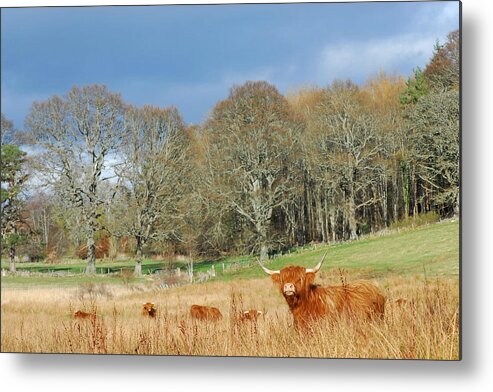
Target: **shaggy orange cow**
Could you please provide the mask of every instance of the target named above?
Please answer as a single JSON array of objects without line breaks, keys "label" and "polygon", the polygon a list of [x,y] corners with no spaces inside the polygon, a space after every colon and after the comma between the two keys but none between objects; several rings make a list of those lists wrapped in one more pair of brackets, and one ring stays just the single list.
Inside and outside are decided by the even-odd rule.
[{"label": "shaggy orange cow", "polygon": [[91,318],[94,319],[96,318],[96,314],[94,313],[89,313],[78,310],[79,311],[74,312],[73,317],[76,319],[87,319]]},{"label": "shaggy orange cow", "polygon": [[263,315],[264,313],[261,311],[255,309],[251,309],[246,311],[245,311],[240,314],[240,320],[245,321],[257,321],[259,317]]},{"label": "shaggy orange cow", "polygon": [[290,266],[274,271],[267,268],[257,261],[264,271],[270,275],[273,281],[279,288],[286,301],[293,316],[295,325],[304,327],[312,321],[325,316],[335,316],[339,315],[372,318],[375,314],[382,317],[384,313],[385,298],[378,287],[368,281],[356,281],[352,283],[336,286],[321,287],[314,283],[315,275],[320,269],[325,258],[326,253],[316,267],[312,269],[296,266]]},{"label": "shaggy orange cow", "polygon": [[143,304],[142,315],[147,316],[154,318],[156,316],[157,310],[154,306],[155,306],[154,303],[148,302],[147,302]]},{"label": "shaggy orange cow", "polygon": [[222,318],[222,315],[218,308],[198,305],[192,305],[190,309],[190,313],[191,317],[195,319],[204,320],[217,321]]}]

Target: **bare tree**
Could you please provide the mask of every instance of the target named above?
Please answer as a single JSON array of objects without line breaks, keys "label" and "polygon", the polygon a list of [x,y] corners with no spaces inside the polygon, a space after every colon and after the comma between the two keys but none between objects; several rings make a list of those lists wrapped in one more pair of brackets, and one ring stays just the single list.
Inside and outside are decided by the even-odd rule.
[{"label": "bare tree", "polygon": [[3,113],[1,113],[1,127],[0,125],[1,143],[3,145],[9,143],[11,143],[14,133],[14,127],[13,122],[9,120],[5,117]]},{"label": "bare tree", "polygon": [[88,261],[86,274],[95,274],[95,234],[101,229],[100,218],[105,202],[100,193],[100,184],[111,178],[110,162],[115,159],[113,155],[121,141],[123,129],[123,104],[119,94],[110,93],[104,85],[92,85],[80,88],[74,86],[65,97],[55,96],[45,101],[34,103],[26,120],[30,143],[39,151],[35,160],[36,167],[44,178],[73,210],[78,216],[87,238]]},{"label": "bare tree", "polygon": [[319,114],[321,137],[319,148],[321,167],[325,167],[329,187],[333,189],[333,193],[340,193],[345,205],[344,213],[347,218],[349,229],[349,238],[354,240],[357,236],[357,210],[378,201],[378,196],[367,191],[375,185],[379,174],[383,169],[378,159],[383,150],[383,140],[378,131],[378,123],[376,119],[365,106],[363,93],[355,84],[335,82],[327,91],[326,99]]},{"label": "bare tree", "polygon": [[125,136],[121,148],[122,163],[116,170],[120,180],[119,187],[120,193],[126,208],[115,210],[114,214],[120,217],[119,221],[126,223],[118,228],[119,235],[133,236],[136,241],[136,258],[135,275],[141,275],[143,248],[150,240],[160,240],[179,235],[180,218],[179,201],[183,193],[184,188],[182,183],[187,165],[184,127],[183,120],[175,107],[162,109],[150,106],[145,106],[141,109],[133,107],[127,108],[125,116]]},{"label": "bare tree", "polygon": [[35,194],[30,198],[26,209],[29,214],[29,218],[34,232],[39,233],[45,254],[49,247],[49,241],[52,234],[52,214],[50,200],[49,196],[42,191]]},{"label": "bare tree", "polygon": [[421,98],[412,110],[409,117],[410,125],[413,129],[413,147],[412,154],[417,167],[417,175],[423,182],[423,186],[428,194],[431,202],[433,202],[442,215],[458,214],[460,207],[459,203],[460,195],[460,142],[460,122],[459,91],[450,90],[446,92],[435,92]]},{"label": "bare tree", "polygon": [[241,86],[232,88],[228,99],[218,103],[205,127],[208,139],[207,162],[209,168],[208,179],[211,191],[218,192],[226,204],[245,219],[255,235],[257,245],[262,259],[267,258],[271,237],[269,232],[274,210],[290,202],[288,197],[291,186],[289,166],[296,149],[296,142],[287,102],[279,93],[275,87],[265,82],[248,82]]}]

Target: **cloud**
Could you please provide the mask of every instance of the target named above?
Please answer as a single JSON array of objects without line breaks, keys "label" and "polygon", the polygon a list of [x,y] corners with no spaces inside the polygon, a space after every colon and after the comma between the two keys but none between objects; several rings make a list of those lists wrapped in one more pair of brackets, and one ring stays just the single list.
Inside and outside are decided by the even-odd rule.
[{"label": "cloud", "polygon": [[383,71],[393,73],[400,69],[423,65],[430,58],[435,40],[431,37],[423,37],[412,35],[405,35],[395,37],[364,41],[346,41],[326,46],[322,51],[318,64],[318,77],[326,82],[339,78],[350,79],[361,81],[373,74]]},{"label": "cloud", "polygon": [[370,76],[382,71],[389,73],[395,73],[399,71],[407,77],[416,66],[424,67],[431,57],[437,40],[442,43],[446,41],[446,37],[449,32],[459,27],[459,2],[431,2],[423,3],[418,12],[411,16],[409,25],[412,29],[397,35],[371,39],[364,39],[355,41],[347,40],[325,45],[320,52],[316,68],[319,81],[326,83],[338,78],[345,79],[349,78],[361,83]]},{"label": "cloud", "polygon": [[[459,2],[453,1],[443,1],[438,5],[435,3],[430,3],[430,7],[424,8],[423,11],[417,14],[414,20],[414,24],[418,30],[424,29],[432,33],[436,34],[436,38],[440,38],[444,31],[447,32],[450,30],[458,28],[459,16]],[[437,5],[441,8],[437,12]]]}]

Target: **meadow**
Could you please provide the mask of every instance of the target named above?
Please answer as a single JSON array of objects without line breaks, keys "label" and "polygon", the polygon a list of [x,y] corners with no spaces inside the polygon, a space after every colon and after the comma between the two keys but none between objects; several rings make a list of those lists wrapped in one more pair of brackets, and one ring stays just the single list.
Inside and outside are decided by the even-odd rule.
[{"label": "meadow", "polygon": [[[313,267],[327,249],[327,261],[317,276],[316,283],[330,285],[362,278],[371,280],[378,284],[387,298],[385,317],[382,321],[350,320],[322,320],[305,331],[296,331],[285,301],[267,276],[247,258],[226,259],[225,263],[245,261],[245,268],[227,269],[208,282],[156,290],[153,274],[124,284],[119,279],[97,275],[92,278],[76,275],[70,277],[16,276],[2,277],[2,307],[1,340],[3,352],[32,352],[122,354],[295,357],[421,359],[457,360],[460,356],[459,265],[459,221],[446,221],[411,229],[405,229],[366,237],[355,242],[330,245],[314,245],[298,249],[268,262],[269,268],[276,269],[291,264]],[[224,316],[219,322],[201,322],[190,319],[189,309],[192,304],[217,306]],[[240,321],[240,312],[252,308],[266,312],[257,322]],[[141,316],[142,302],[153,301],[159,310],[156,320]],[[97,313],[96,319],[76,320],[71,316],[76,309]]]}]

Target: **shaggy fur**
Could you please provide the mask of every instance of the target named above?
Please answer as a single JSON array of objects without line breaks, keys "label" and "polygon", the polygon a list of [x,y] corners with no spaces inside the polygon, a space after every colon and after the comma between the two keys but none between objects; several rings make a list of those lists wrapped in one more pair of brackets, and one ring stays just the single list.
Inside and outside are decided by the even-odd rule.
[{"label": "shaggy fur", "polygon": [[154,306],[154,304],[149,302],[148,302],[144,304],[143,303],[142,315],[152,317],[150,318],[154,318],[156,316],[157,310]]},{"label": "shaggy fur", "polygon": [[190,314],[192,318],[202,320],[217,321],[222,318],[222,315],[218,308],[212,307],[196,305],[192,305],[190,309]]},{"label": "shaggy fur", "polygon": [[272,279],[279,288],[287,303],[293,315],[295,326],[305,326],[312,321],[325,316],[333,317],[342,316],[371,318],[376,315],[382,317],[384,313],[385,298],[378,287],[368,281],[357,281],[346,285],[322,287],[314,284],[315,273],[311,272],[307,273],[305,267],[288,266],[278,273],[271,275]]},{"label": "shaggy fur", "polygon": [[254,309],[249,309],[251,310],[244,311],[244,312],[240,314],[240,320],[245,321],[252,321],[256,322],[261,315],[265,314],[261,311]]},{"label": "shaggy fur", "polygon": [[96,318],[96,314],[94,313],[89,313],[78,310],[79,311],[74,312],[74,313],[73,317],[76,319],[94,319]]}]

